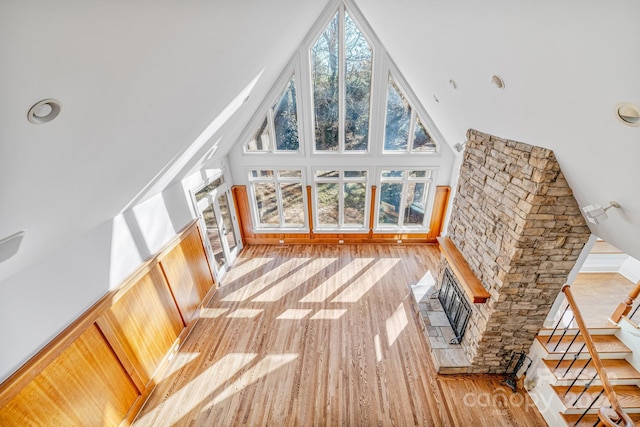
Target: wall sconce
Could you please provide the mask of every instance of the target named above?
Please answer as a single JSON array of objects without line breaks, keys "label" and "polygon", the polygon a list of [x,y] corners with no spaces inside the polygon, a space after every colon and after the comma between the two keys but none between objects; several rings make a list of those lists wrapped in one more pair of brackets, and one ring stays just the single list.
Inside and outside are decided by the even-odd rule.
[{"label": "wall sconce", "polygon": [[462,143],[457,143],[454,145],[454,149],[458,152],[462,152],[463,151],[465,146],[467,142],[466,141]]},{"label": "wall sconce", "polygon": [[615,201],[610,201],[608,206],[604,208],[602,206],[595,204],[586,206],[581,208],[585,216],[588,221],[594,224],[598,224],[604,221],[608,218],[606,211],[611,208],[619,208],[621,207],[619,203]]},{"label": "wall sconce", "polygon": [[0,239],[0,263],[10,258],[17,253],[24,237],[25,231],[20,231],[4,238]]}]

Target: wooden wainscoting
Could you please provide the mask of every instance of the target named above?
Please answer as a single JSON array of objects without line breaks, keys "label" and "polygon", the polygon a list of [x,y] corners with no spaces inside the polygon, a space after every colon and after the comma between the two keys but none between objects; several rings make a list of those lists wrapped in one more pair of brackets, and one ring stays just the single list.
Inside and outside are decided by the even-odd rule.
[{"label": "wooden wainscoting", "polygon": [[190,233],[184,237],[178,246],[168,252],[160,261],[160,265],[175,299],[179,310],[186,325],[199,317],[199,312],[202,302],[213,286],[212,275],[209,264],[203,254],[204,250],[200,233]]},{"label": "wooden wainscoting", "polygon": [[[354,243],[388,243],[397,244],[400,239],[403,244],[420,243],[437,243],[437,239],[441,234],[444,223],[451,188],[447,186],[437,186],[430,222],[429,233],[374,233],[374,222],[376,186],[371,186],[371,192],[370,221],[368,231],[351,233],[319,233],[311,227],[309,232],[301,233],[254,233],[248,194],[246,186],[233,186],[232,191],[236,208],[236,213],[240,226],[243,244],[337,244],[342,240],[345,244]],[[313,211],[311,207],[312,194],[311,187],[307,185],[307,207],[309,223],[313,225]]]},{"label": "wooden wainscoting", "polygon": [[155,385],[154,379],[164,370],[171,356],[184,340],[199,317],[201,308],[214,294],[216,287],[196,220],[176,236],[163,250],[147,261],[118,287],[111,291],[61,333],[0,386],[0,426],[62,425],[67,426],[96,426],[127,425],[135,416]]}]

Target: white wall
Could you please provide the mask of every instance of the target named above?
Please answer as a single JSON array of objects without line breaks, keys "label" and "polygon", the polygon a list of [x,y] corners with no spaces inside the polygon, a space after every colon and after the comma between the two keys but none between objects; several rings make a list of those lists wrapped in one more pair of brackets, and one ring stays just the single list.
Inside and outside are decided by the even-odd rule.
[{"label": "white wall", "polygon": [[640,261],[634,258],[629,256],[622,264],[620,268],[619,272],[628,279],[633,282],[638,282],[640,279]]},{"label": "white wall", "polygon": [[0,282],[0,340],[2,348],[0,352],[0,382],[6,378],[107,292],[118,285],[146,259],[160,249],[194,218],[189,199],[181,184],[177,184],[109,220],[104,222],[60,249],[39,260],[27,269]]}]

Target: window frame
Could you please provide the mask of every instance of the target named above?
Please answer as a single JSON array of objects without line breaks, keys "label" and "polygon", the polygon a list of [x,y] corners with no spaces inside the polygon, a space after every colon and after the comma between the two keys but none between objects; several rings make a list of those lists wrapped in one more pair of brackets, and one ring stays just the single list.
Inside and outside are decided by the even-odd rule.
[{"label": "window frame", "polygon": [[[312,154],[332,156],[341,154],[366,156],[373,154],[372,146],[375,135],[374,126],[375,98],[377,74],[376,66],[380,61],[378,54],[378,44],[367,32],[367,26],[360,23],[362,19],[361,14],[348,7],[344,2],[340,2],[337,8],[332,9],[333,11],[311,39],[306,48],[306,59],[308,75],[308,82],[307,95],[310,102],[310,109],[309,134]],[[338,14],[338,30],[340,38],[338,49],[338,79],[339,83],[338,94],[338,150],[318,150],[316,145],[315,128],[316,123],[315,116],[315,101],[313,83],[312,51],[319,38],[327,28],[333,18]],[[347,13],[371,49],[371,69],[369,99],[369,123],[367,137],[367,150],[345,150],[346,105],[346,85],[345,78],[346,74],[345,35],[345,23]]]},{"label": "window frame", "polygon": [[[377,189],[374,210],[374,232],[379,232],[386,233],[390,232],[415,233],[428,233],[430,230],[430,224],[433,206],[435,198],[438,167],[430,166],[407,166],[389,167],[378,167],[376,181]],[[425,197],[424,217],[422,225],[405,224],[406,196],[407,185],[412,182],[417,183],[425,183],[427,187],[427,193]],[[382,194],[382,185],[385,183],[401,183],[402,185],[398,224],[380,224],[380,206]],[[382,177],[383,171],[404,171],[403,177]],[[429,177],[422,178],[418,177],[410,178],[410,171],[426,171],[430,172]]]},{"label": "window frame", "polygon": [[[382,109],[382,128],[379,154],[383,156],[411,155],[428,156],[435,156],[440,155],[440,144],[437,129],[424,109],[421,103],[414,101],[417,99],[402,76],[395,68],[392,63],[387,68],[387,77],[385,87],[384,103]],[[385,150],[386,134],[386,126],[388,110],[389,94],[389,87],[391,80],[393,81],[403,97],[407,100],[411,109],[411,114],[409,126],[409,131],[407,139],[407,150]],[[415,137],[415,131],[418,121],[422,124],[425,130],[435,145],[435,151],[414,151],[413,144]],[[426,116],[429,120],[424,120]]]},{"label": "window frame", "polygon": [[[246,174],[248,180],[249,196],[249,203],[254,231],[256,233],[266,233],[285,230],[288,232],[309,232],[308,205],[307,194],[305,180],[305,168],[297,166],[291,167],[286,167],[254,166],[245,168]],[[260,220],[259,210],[257,203],[254,183],[273,183],[276,191],[276,201],[278,209],[279,226],[271,226],[262,224]],[[285,219],[281,185],[283,183],[299,183],[301,186],[302,197],[303,221],[302,226],[286,225],[284,219]],[[269,178],[255,177],[251,176],[253,171],[273,171],[273,176]],[[293,170],[300,171],[300,177],[280,177],[279,171],[288,171]]]},{"label": "window frame", "polygon": [[[312,167],[312,178],[313,182],[312,191],[314,203],[312,207],[314,227],[314,233],[330,233],[339,231],[348,232],[360,232],[369,230],[369,215],[371,199],[371,188],[370,184],[371,170],[367,167],[330,167]],[[344,185],[348,183],[363,183],[365,187],[365,196],[364,217],[362,226],[357,226],[353,224],[347,225],[344,224]],[[338,226],[326,225],[319,224],[318,200],[318,183],[333,183],[338,184]],[[317,171],[338,171],[339,175],[337,178],[317,177]],[[344,171],[358,171],[367,173],[365,177],[344,177]]]},{"label": "window frame", "polygon": [[[305,152],[304,147],[306,144],[304,136],[302,121],[303,114],[301,92],[302,86],[300,76],[300,67],[296,65],[294,60],[283,72],[269,97],[264,100],[271,100],[267,105],[265,113],[258,115],[257,113],[264,111],[261,107],[258,111],[250,121],[251,126],[246,129],[253,132],[244,131],[241,137],[242,145],[242,154],[249,156],[265,155],[304,156]],[[298,130],[298,150],[278,150],[276,138],[274,118],[275,113],[274,111],[292,79],[294,80],[296,95],[296,122]],[[248,150],[248,145],[255,135],[266,118],[268,133],[271,145],[270,150],[254,151]],[[276,92],[275,88],[280,88]]]}]

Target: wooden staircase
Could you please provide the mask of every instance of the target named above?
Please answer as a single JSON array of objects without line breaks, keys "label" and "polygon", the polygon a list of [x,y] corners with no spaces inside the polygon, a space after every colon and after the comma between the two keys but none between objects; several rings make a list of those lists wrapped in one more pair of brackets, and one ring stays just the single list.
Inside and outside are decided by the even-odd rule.
[{"label": "wooden staircase", "polygon": [[[558,331],[554,335],[551,329],[542,329],[537,337],[537,341],[543,350],[543,363],[552,375],[551,389],[562,403],[561,416],[568,426],[595,426],[598,419],[597,412],[600,407],[610,405],[589,353],[585,347],[584,335],[579,334],[577,328]],[[626,360],[633,352],[614,335],[618,327],[589,329],[592,340],[617,396],[619,403],[633,421],[640,425],[640,373]]]}]

